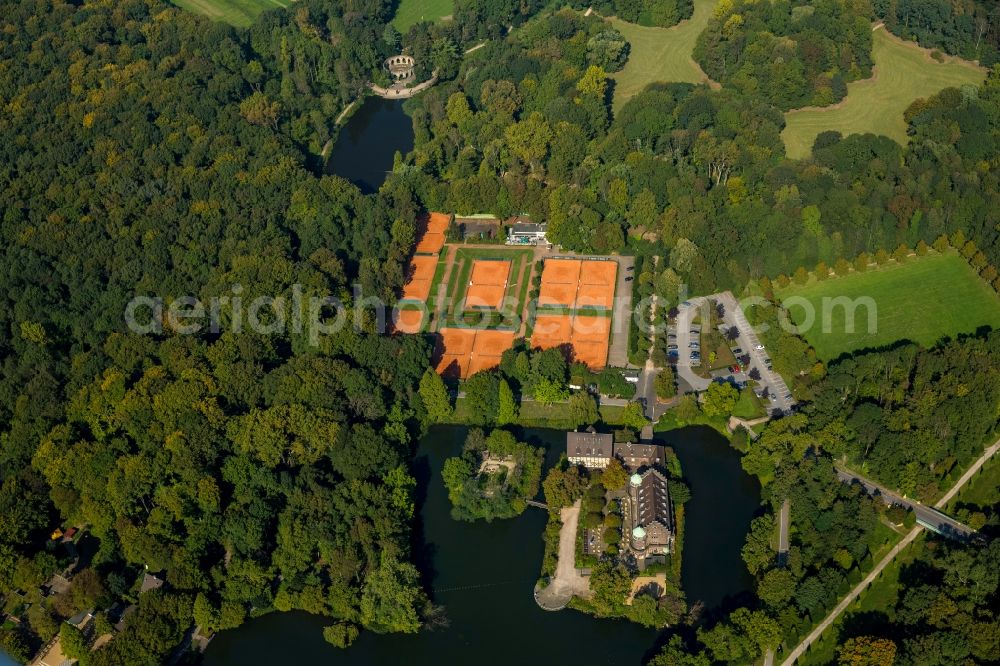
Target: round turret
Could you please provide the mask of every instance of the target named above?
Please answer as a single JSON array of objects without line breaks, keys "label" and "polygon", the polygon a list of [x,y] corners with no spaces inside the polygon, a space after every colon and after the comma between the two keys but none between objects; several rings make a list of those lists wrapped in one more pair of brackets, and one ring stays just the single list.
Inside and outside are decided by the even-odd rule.
[{"label": "round turret", "polygon": [[642,482],[642,477],[638,474],[633,474],[630,478],[630,485],[637,488],[637,487],[641,486]]},{"label": "round turret", "polygon": [[639,540],[645,539],[646,535],[646,532],[644,528],[640,526],[636,526],[632,531],[632,535],[634,539]]}]

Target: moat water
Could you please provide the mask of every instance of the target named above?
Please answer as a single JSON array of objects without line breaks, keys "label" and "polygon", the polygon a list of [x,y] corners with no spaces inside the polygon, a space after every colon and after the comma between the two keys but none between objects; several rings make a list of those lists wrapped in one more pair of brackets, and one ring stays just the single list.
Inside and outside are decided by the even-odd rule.
[{"label": "moat water", "polygon": [[403,100],[387,100],[377,97],[367,97],[342,128],[324,169],[325,173],[338,175],[351,181],[367,194],[376,192],[392,169],[396,150],[405,155],[414,147],[414,136],[412,120],[403,110]]},{"label": "moat water", "polygon": [[[575,611],[544,612],[535,604],[532,593],[543,554],[542,533],[547,519],[544,511],[530,507],[521,517],[504,521],[468,523],[453,521],[440,473],[445,459],[460,452],[467,430],[460,427],[436,427],[420,444],[414,463],[418,484],[417,560],[435,603],[445,607],[450,623],[448,627],[411,635],[378,635],[365,631],[347,651],[334,648],[324,641],[320,632],[331,620],[299,612],[270,614],[215,637],[204,659],[208,666],[244,666],[253,664],[316,663],[359,665],[406,664],[420,666],[473,663],[483,666],[518,664],[639,665],[655,653],[663,633],[620,620],[597,619]],[[708,612],[730,604],[749,589],[750,579],[739,553],[760,499],[760,487],[741,470],[738,455],[718,433],[706,428],[687,428],[664,435],[660,441],[675,448],[694,494],[686,509],[686,532],[683,559],[683,582],[690,603],[701,599]],[[522,431],[522,439],[547,448],[546,465],[555,464],[564,448],[564,432],[532,429]]]}]

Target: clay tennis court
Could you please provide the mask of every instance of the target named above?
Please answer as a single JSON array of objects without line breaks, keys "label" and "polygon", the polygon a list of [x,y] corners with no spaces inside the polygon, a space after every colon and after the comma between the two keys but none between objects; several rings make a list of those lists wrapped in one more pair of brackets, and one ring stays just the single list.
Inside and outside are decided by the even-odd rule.
[{"label": "clay tennis court", "polygon": [[426,254],[436,254],[440,252],[445,242],[445,232],[451,221],[451,216],[436,212],[432,213],[419,224],[417,229],[418,239],[415,249],[415,253]]},{"label": "clay tennis court", "polygon": [[451,216],[447,214],[439,212],[431,212],[426,221],[426,229],[428,233],[445,233],[451,221]]},{"label": "clay tennis court", "polygon": [[483,330],[444,328],[439,331],[439,336],[436,354],[438,361],[436,367],[438,373],[446,377],[464,379],[478,372],[498,367],[503,353],[512,346],[516,334],[512,331]]},{"label": "clay tennis court", "polygon": [[582,261],[579,281],[581,285],[614,285],[617,275],[618,264],[616,261],[598,260]]},{"label": "clay tennis court", "polygon": [[583,363],[594,369],[605,368],[607,361],[611,323],[611,318],[585,315],[578,316],[541,314],[536,319],[531,341],[532,348],[548,349],[569,344],[572,348],[573,359]]},{"label": "clay tennis court", "polygon": [[511,262],[507,260],[474,260],[471,272],[470,285],[466,291],[465,308],[484,307],[499,309],[503,301],[511,266]]},{"label": "clay tennis court", "polygon": [[595,307],[605,309],[611,309],[613,305],[615,286],[611,285],[580,284],[576,294],[575,308],[582,308]]},{"label": "clay tennis court", "polygon": [[469,361],[467,366],[466,373],[463,378],[471,376],[477,373],[499,367],[501,359],[501,356],[477,356],[473,355]]},{"label": "clay tennis court", "polygon": [[607,363],[612,319],[608,317],[603,317],[587,315],[578,315],[574,318],[571,338],[574,360],[585,364],[592,369],[597,369],[605,367]]},{"label": "clay tennis court", "polygon": [[572,315],[539,314],[535,321],[531,339],[531,344],[533,348],[548,349],[570,343],[572,332]]},{"label": "clay tennis court", "polygon": [[576,299],[577,285],[575,284],[545,282],[543,278],[538,297],[538,305],[542,307],[553,306],[572,307]]},{"label": "clay tennis court", "polygon": [[543,287],[547,283],[576,285],[579,281],[582,261],[574,259],[548,259],[544,261],[542,276],[542,283]]},{"label": "clay tennis court", "polygon": [[476,331],[471,329],[443,328],[439,330],[438,343],[440,349],[440,353],[444,355],[461,355],[463,356],[471,354],[476,335]]},{"label": "clay tennis court", "polygon": [[436,366],[436,371],[444,377],[452,379],[457,378],[463,378],[467,376],[470,360],[470,356],[446,354],[441,356]]},{"label": "clay tennis court", "polygon": [[573,343],[573,359],[578,362],[586,364],[590,369],[600,369],[606,367],[609,346],[606,340],[604,343],[592,342],[579,342]]},{"label": "clay tennis court", "polygon": [[402,299],[411,300],[426,301],[429,295],[431,283],[437,266],[438,257],[416,255],[411,259],[406,271],[410,277],[403,289]]},{"label": "clay tennis court", "polygon": [[578,342],[607,342],[609,338],[611,329],[611,317],[606,317],[583,315],[577,315],[574,320],[572,326],[571,341],[575,344]]},{"label": "clay tennis court", "polygon": [[394,308],[393,311],[392,331],[400,333],[415,334],[420,332],[423,318],[423,311],[414,309],[406,309]]},{"label": "clay tennis court", "polygon": [[481,330],[476,332],[473,348],[473,353],[474,357],[497,357],[497,359],[508,349],[512,347],[514,341],[515,335],[514,331],[487,330]]}]

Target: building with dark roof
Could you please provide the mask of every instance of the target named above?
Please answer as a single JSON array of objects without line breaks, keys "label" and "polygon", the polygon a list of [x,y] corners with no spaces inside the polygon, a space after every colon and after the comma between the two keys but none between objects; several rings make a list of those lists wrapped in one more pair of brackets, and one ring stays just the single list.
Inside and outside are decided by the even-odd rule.
[{"label": "building with dark roof", "polygon": [[667,478],[656,469],[649,469],[642,474],[633,474],[630,479],[628,489],[631,530],[630,546],[638,559],[665,554],[672,551],[674,543],[674,529],[672,507]]},{"label": "building with dark roof", "polygon": [[621,443],[614,443],[614,456],[618,458],[626,468],[637,472],[640,468],[664,464],[664,450],[662,446],[653,444]]},{"label": "building with dark roof", "polygon": [[584,466],[589,468],[604,469],[610,461],[614,453],[614,446],[613,435],[598,433],[592,427],[584,432],[567,432],[566,454],[570,463]]}]

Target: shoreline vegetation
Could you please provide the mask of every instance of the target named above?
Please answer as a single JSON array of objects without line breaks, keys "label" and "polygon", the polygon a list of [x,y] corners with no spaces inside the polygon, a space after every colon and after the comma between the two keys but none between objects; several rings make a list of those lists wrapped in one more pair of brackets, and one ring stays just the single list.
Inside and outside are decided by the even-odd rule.
[{"label": "shoreline vegetation", "polygon": [[474,521],[481,518],[490,523],[494,520],[519,516],[527,507],[526,500],[533,499],[538,492],[544,454],[543,450],[518,441],[513,434],[501,429],[494,430],[487,435],[481,430],[474,427],[468,434],[461,455],[446,459],[442,475],[452,507],[451,516],[457,520]]}]

